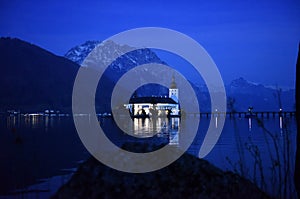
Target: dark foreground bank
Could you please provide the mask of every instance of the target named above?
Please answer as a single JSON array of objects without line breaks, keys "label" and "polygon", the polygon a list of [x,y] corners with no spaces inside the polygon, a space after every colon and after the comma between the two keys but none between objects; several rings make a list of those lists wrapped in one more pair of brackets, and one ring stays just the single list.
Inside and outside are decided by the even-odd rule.
[{"label": "dark foreground bank", "polygon": [[270,198],[258,188],[254,184],[238,175],[231,172],[225,172],[217,168],[205,160],[197,158],[189,154],[185,154],[176,161],[167,167],[154,172],[139,174],[125,173],[110,168],[104,165],[92,157],[78,167],[77,171],[70,180],[70,181],[60,188],[56,194],[52,197],[53,199],[76,198],[136,198],[244,198]]}]

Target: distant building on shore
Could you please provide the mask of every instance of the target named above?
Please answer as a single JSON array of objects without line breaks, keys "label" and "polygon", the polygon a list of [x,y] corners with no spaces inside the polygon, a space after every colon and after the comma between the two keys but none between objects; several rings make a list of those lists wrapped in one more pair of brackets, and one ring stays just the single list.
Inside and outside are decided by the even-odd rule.
[{"label": "distant building on shore", "polygon": [[179,117],[180,115],[179,97],[179,93],[175,80],[174,76],[172,76],[172,80],[171,84],[169,88],[169,96],[163,96],[165,97],[160,96],[142,97],[132,97],[129,102],[130,103],[125,105],[127,109],[129,109],[130,113],[132,117],[151,117],[149,116],[158,117],[165,117],[163,116],[172,117]]}]

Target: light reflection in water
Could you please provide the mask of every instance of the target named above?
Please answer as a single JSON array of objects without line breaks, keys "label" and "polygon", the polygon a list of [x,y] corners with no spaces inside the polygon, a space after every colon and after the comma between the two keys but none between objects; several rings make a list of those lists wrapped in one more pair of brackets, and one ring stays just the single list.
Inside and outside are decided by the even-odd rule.
[{"label": "light reflection in water", "polygon": [[170,123],[171,128],[169,130],[169,144],[172,145],[179,145],[179,135],[180,119],[178,118],[171,118],[171,125]]},{"label": "light reflection in water", "polygon": [[[42,122],[44,119],[44,117],[40,115],[28,115],[30,116],[25,116],[25,125],[28,127],[32,128],[36,128],[43,127],[43,122]],[[47,128],[46,126],[45,128]]]},{"label": "light reflection in water", "polygon": [[283,119],[281,115],[279,118],[279,124],[281,135],[283,132]]},{"label": "light reflection in water", "polygon": [[[279,118],[279,126],[281,134],[283,133],[283,118],[281,115]],[[250,132],[252,128],[252,119],[250,116],[248,119],[248,128]],[[217,118],[216,121],[217,123]]]},{"label": "light reflection in water", "polygon": [[7,119],[7,127],[8,129],[16,127],[16,116],[8,116]]},{"label": "light reflection in water", "polygon": [[39,118],[35,116],[32,116],[31,118],[31,122],[32,128],[37,128],[39,123]]},{"label": "light reflection in water", "polygon": [[252,118],[250,117],[249,116],[248,121],[249,131],[251,131],[252,127]]},{"label": "light reflection in water", "polygon": [[7,116],[6,119],[6,126],[8,129],[13,128],[18,128],[24,125],[25,127],[30,128],[36,128],[45,127],[45,129],[54,125],[54,118],[49,116],[38,115],[36,114],[26,115],[22,115],[18,114],[20,115]]},{"label": "light reflection in water", "polygon": [[48,131],[49,123],[49,116],[45,116],[45,127],[46,133]]},{"label": "light reflection in water", "polygon": [[180,122],[180,118],[173,118],[159,117],[157,118],[134,118],[133,127],[133,131],[134,135],[136,135],[141,138],[154,137],[152,136],[163,137],[168,137],[169,143],[171,145],[178,145],[179,143],[179,136]]}]

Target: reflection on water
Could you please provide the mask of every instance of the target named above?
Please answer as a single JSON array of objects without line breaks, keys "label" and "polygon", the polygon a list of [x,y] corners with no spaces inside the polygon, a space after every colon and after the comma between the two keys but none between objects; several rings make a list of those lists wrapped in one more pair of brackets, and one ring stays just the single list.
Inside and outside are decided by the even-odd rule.
[{"label": "reflection on water", "polygon": [[133,123],[133,134],[139,137],[140,138],[146,138],[155,136],[160,137],[167,137],[170,145],[178,145],[179,143],[180,122],[180,118],[175,118],[160,117],[156,118],[134,118]]},{"label": "reflection on water", "polygon": [[7,125],[6,123],[7,128],[15,128],[17,125],[17,117],[13,116],[8,116],[6,121]]},{"label": "reflection on water", "polygon": [[172,145],[179,145],[179,140],[180,124],[180,119],[178,118],[171,118],[171,126],[169,136],[169,144]]},{"label": "reflection on water", "polygon": [[281,135],[283,132],[283,119],[281,115],[279,118],[279,124]]},{"label": "reflection on water", "polygon": [[[38,179],[51,177],[60,174],[60,170],[76,166],[75,162],[83,159],[89,156],[81,142],[78,136],[73,122],[72,117],[65,117],[41,115],[17,115],[15,116],[0,116],[0,162],[0,181],[3,185],[0,189],[0,194],[10,190],[36,183]],[[214,148],[205,158],[217,166],[225,170],[235,170],[240,159],[241,149],[244,156],[244,166],[250,180],[259,171],[252,166],[258,164],[253,157],[250,150],[245,147],[245,142],[253,149],[257,147],[262,163],[264,176],[268,184],[271,190],[279,184],[279,182],[274,183],[268,179],[278,178],[278,173],[274,173],[270,168],[274,164],[273,158],[277,149],[274,147],[273,140],[275,138],[279,152],[284,151],[289,152],[291,158],[294,157],[295,149],[295,121],[281,116],[262,120],[265,128],[269,130],[272,134],[273,138],[269,136],[260,126],[256,118],[226,118],[225,125],[219,140]],[[184,145],[189,145],[190,140],[184,139],[184,136],[190,137],[194,123],[199,123],[199,126],[196,137],[193,141],[192,145],[188,148],[188,152],[197,156],[210,123],[210,118],[199,118],[187,115],[185,120],[178,118],[135,118],[129,128],[135,136],[135,140],[153,138],[166,140],[169,145],[174,145],[177,147]],[[123,132],[118,129],[113,119],[109,118],[101,118],[100,123],[108,133],[112,135],[111,140],[121,143],[121,139],[125,137]],[[220,121],[222,116],[215,115],[212,119],[212,127],[220,128]],[[289,176],[293,173],[293,159],[290,164]],[[231,161],[232,165],[227,161],[227,157]],[[79,116],[84,117],[88,120],[88,116]],[[4,184],[3,179],[8,179]],[[290,130],[286,130],[287,124]]]},{"label": "reflection on water", "polygon": [[[43,179],[59,175],[64,175],[71,172],[62,171],[62,169],[72,168],[77,166],[76,162],[87,158],[89,155],[80,140],[75,129],[73,121],[71,117],[62,117],[35,115],[27,116],[21,114],[8,116],[0,115],[0,185],[0,195],[6,194],[15,190],[29,186],[29,185],[39,183],[41,179]],[[59,184],[49,184],[48,189],[59,186],[63,182],[56,182]],[[12,198],[20,197],[18,196],[13,196]]]},{"label": "reflection on water", "polygon": [[[283,116],[279,116],[279,128],[281,133],[283,133]],[[250,132],[252,128],[252,119],[250,116],[248,119],[248,126]],[[217,117],[215,122],[216,124],[216,128],[217,126]]]},{"label": "reflection on water", "polygon": [[248,121],[249,131],[251,131],[252,127],[252,118],[250,117],[249,116]]},{"label": "reflection on water", "polygon": [[6,125],[7,129],[14,128],[24,127],[29,128],[45,128],[46,130],[49,128],[53,127],[54,123],[54,120],[58,120],[58,122],[61,118],[62,117],[57,117],[45,115],[32,114],[30,115],[20,115],[21,114],[14,116],[15,115],[7,116],[6,119]]}]

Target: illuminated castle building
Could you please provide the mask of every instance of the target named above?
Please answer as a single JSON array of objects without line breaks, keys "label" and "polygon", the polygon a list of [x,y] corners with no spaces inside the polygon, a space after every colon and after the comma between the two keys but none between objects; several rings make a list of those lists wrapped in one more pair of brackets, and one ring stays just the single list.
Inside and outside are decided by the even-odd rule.
[{"label": "illuminated castle building", "polygon": [[180,116],[179,95],[179,91],[175,82],[175,79],[173,75],[171,84],[169,90],[169,97],[165,96],[163,97],[159,96],[145,97],[132,97],[129,102],[126,106],[129,110],[132,117],[151,117],[149,116],[156,117],[178,117]]}]

